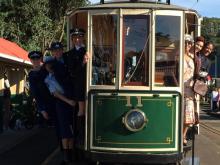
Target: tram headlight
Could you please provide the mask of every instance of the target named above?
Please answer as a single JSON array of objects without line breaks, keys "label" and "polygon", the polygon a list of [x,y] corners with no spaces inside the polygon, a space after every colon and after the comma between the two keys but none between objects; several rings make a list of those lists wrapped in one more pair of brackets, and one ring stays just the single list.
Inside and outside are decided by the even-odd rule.
[{"label": "tram headlight", "polygon": [[129,111],[128,111],[123,118],[122,121],[127,129],[130,131],[135,132],[142,130],[145,126],[147,124],[148,120],[144,112],[138,109],[133,109]]}]

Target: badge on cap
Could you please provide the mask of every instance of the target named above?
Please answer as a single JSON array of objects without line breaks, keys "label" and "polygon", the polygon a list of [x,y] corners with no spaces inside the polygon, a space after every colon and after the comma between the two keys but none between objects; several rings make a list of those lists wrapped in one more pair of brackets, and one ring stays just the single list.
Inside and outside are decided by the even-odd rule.
[{"label": "badge on cap", "polygon": [[70,30],[70,35],[73,36],[79,36],[83,37],[85,33],[85,30],[81,28],[74,28]]},{"label": "badge on cap", "polygon": [[37,58],[41,58],[43,56],[41,52],[39,51],[31,51],[30,53],[29,51],[28,58],[32,59]]},{"label": "badge on cap", "polygon": [[60,42],[52,42],[49,48],[47,48],[47,50],[51,50],[62,49],[64,47],[62,43]]}]

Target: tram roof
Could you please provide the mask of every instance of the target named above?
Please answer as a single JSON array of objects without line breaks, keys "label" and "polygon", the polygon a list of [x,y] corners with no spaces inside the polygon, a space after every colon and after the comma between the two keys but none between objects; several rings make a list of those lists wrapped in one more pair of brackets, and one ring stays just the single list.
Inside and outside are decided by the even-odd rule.
[{"label": "tram roof", "polygon": [[183,7],[175,5],[165,3],[153,2],[149,2],[145,1],[147,2],[107,2],[103,4],[97,3],[99,4],[94,4],[78,8],[73,10],[68,13],[68,15],[77,10],[91,10],[108,9],[149,9],[166,10],[173,10],[188,11],[197,12],[196,10],[190,9]]}]

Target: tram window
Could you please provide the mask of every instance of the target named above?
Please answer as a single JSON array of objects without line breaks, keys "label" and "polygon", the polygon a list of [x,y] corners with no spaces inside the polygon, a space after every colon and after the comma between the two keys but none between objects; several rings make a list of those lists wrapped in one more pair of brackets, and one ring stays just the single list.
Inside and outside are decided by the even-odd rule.
[{"label": "tram window", "polygon": [[117,16],[115,15],[95,15],[92,17],[93,23],[93,48],[92,69],[92,85],[114,85],[115,83],[116,71],[116,65],[117,43]]},{"label": "tram window", "polygon": [[195,36],[197,33],[197,28],[196,28],[198,23],[198,19],[196,15],[193,13],[186,13],[185,22],[186,22],[185,29],[185,34],[189,34],[193,36]]},{"label": "tram window", "polygon": [[149,16],[145,15],[124,15],[123,18],[123,62],[122,67],[123,65],[122,72],[122,84],[123,86],[127,85],[138,86],[148,86],[149,84],[149,55],[148,50],[149,43],[148,45],[149,37]]},{"label": "tram window", "polygon": [[156,30],[155,57],[155,86],[168,86],[172,87],[179,86],[179,71],[180,67],[179,64],[180,46],[179,48],[180,40],[180,17],[176,16],[156,16]]}]

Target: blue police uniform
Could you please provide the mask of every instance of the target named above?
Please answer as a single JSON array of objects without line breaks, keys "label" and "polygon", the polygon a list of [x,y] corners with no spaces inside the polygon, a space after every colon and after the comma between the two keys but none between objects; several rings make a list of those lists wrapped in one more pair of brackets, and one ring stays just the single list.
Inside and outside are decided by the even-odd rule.
[{"label": "blue police uniform", "polygon": [[85,101],[85,95],[86,77],[86,65],[84,64],[83,63],[84,56],[86,52],[86,51],[85,47],[81,46],[83,47],[75,47],[62,56],[64,57],[64,62],[66,63],[73,87],[74,100],[79,101]]},{"label": "blue police uniform", "polygon": [[67,67],[66,62],[65,64],[63,58],[59,59],[61,60],[55,60],[55,62],[53,66],[54,75],[59,84],[62,86],[66,97],[70,99],[74,99],[74,95],[73,88],[72,79],[71,81],[70,77]]},{"label": "blue police uniform", "polygon": [[[73,136],[73,121],[72,123],[73,115],[73,108],[69,105],[63,101],[59,99],[56,99],[56,114],[57,112],[58,125],[60,133],[61,138],[72,138]],[[45,82],[48,86],[48,88],[51,93],[58,92],[63,95],[65,95],[65,92],[63,88],[58,82],[56,79],[54,74],[49,73],[49,75],[45,78]]]},{"label": "blue police uniform", "polygon": [[28,76],[30,89],[31,95],[35,98],[36,102],[37,109],[39,112],[44,111],[49,112],[47,113],[52,114],[51,110],[55,109],[54,108],[54,100],[53,96],[52,96],[47,88],[46,83],[45,85],[44,80],[48,73],[47,72],[44,68],[41,67],[40,70],[32,70],[30,71]]}]

